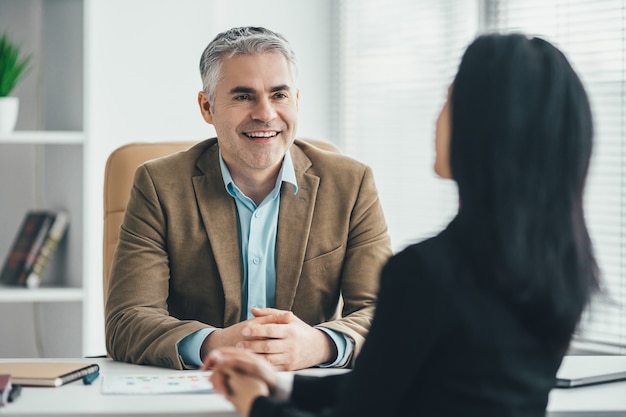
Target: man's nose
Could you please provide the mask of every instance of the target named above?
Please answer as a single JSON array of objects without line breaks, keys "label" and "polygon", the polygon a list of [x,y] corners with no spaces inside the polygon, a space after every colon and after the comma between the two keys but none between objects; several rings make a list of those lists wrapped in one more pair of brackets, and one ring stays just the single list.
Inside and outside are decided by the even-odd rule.
[{"label": "man's nose", "polygon": [[258,120],[264,122],[268,122],[276,118],[276,112],[274,108],[273,104],[269,98],[264,97],[257,100],[254,106],[251,116],[254,120]]}]

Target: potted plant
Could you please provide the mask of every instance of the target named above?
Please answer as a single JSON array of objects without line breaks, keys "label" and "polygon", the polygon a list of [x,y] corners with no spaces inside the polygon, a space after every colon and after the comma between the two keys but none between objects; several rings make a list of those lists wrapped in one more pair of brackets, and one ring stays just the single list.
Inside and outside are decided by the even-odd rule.
[{"label": "potted plant", "polygon": [[31,56],[23,57],[18,46],[11,42],[5,32],[0,38],[0,133],[9,133],[13,131],[17,120],[19,101],[17,97],[8,97],[15,87],[27,74],[31,68],[30,66]]}]

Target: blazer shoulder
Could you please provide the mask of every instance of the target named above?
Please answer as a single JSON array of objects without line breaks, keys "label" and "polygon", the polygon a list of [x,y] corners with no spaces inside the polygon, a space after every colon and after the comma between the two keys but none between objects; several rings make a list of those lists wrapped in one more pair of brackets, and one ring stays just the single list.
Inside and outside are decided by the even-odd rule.
[{"label": "blazer shoulder", "polygon": [[372,170],[366,164],[342,153],[322,149],[304,140],[296,139],[291,148],[291,153],[295,169],[301,171],[305,171],[309,170],[317,175],[322,176],[326,173],[330,174],[354,172],[362,175],[364,171]]},{"label": "blazer shoulder", "polygon": [[455,279],[456,272],[462,262],[452,244],[450,237],[447,233],[442,233],[438,235],[408,246],[393,256],[387,264],[386,269],[396,271],[404,271],[410,275],[423,277],[420,279],[432,279],[444,286],[450,286]]},{"label": "blazer shoulder", "polygon": [[194,145],[189,149],[147,161],[140,165],[144,167],[152,175],[176,176],[181,174],[188,175],[200,175],[198,169],[201,161],[207,159],[203,155],[213,152],[217,153],[217,142],[216,138],[211,138],[202,141]]}]

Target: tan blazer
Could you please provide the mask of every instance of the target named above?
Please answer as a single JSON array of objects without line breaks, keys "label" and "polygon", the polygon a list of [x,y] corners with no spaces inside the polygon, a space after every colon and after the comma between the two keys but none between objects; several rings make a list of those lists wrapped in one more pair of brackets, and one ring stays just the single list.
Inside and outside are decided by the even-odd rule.
[{"label": "tan blazer", "polygon": [[[213,138],[199,143],[187,151],[145,163],[137,169],[112,266],[106,311],[106,339],[108,352],[116,360],[183,369],[183,364],[177,352],[177,343],[189,334],[208,326],[227,327],[240,321],[242,273],[235,202],[225,189],[219,165],[217,141]],[[390,240],[370,168],[346,156],[324,151],[298,140],[290,149],[299,189],[295,196],[291,184],[284,184],[281,193],[277,241],[276,272],[276,308],[291,311],[309,325],[321,325],[345,334],[355,341],[355,354],[360,350],[372,319],[381,268],[391,254]],[[344,303],[342,318],[336,316],[340,294]]]}]

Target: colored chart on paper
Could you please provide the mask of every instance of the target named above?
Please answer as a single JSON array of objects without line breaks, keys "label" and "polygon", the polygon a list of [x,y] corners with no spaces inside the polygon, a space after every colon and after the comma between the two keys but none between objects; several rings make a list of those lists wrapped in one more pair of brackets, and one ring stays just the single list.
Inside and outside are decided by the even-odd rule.
[{"label": "colored chart on paper", "polygon": [[103,377],[102,386],[102,390],[103,394],[170,394],[193,393],[209,393],[214,392],[213,387],[209,380],[211,372],[196,372],[183,371],[170,374],[147,374],[125,375],[107,375]]}]

